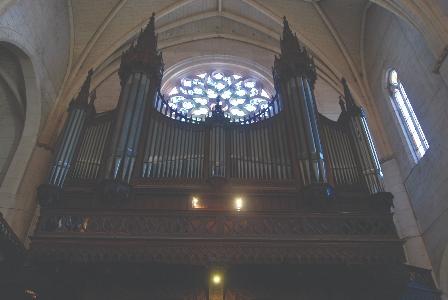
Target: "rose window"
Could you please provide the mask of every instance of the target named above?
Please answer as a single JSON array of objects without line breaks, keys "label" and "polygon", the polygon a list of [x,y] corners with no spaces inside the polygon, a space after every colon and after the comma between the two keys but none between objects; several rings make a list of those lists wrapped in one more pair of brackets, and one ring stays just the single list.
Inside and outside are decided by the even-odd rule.
[{"label": "rose window", "polygon": [[165,98],[169,106],[178,112],[194,119],[203,120],[210,115],[217,101],[218,95],[220,98],[220,103],[225,114],[229,118],[233,120],[240,120],[247,116],[254,115],[268,107],[271,100],[271,96],[264,88],[262,83],[253,77],[240,75],[232,72],[212,71],[214,72],[204,72],[190,75],[183,78],[170,90]]}]

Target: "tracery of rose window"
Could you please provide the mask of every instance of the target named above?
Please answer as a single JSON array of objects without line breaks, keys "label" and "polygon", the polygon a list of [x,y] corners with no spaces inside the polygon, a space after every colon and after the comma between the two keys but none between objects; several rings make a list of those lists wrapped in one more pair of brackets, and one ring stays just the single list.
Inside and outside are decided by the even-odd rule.
[{"label": "tracery of rose window", "polygon": [[256,114],[267,107],[271,100],[271,96],[264,88],[262,83],[253,77],[240,75],[232,72],[213,71],[193,74],[186,76],[179,81],[176,86],[172,87],[165,98],[170,107],[187,116],[196,119],[203,120],[210,115],[216,103],[217,96],[220,96],[222,108],[226,116],[233,120],[237,120],[242,119],[247,116]]}]

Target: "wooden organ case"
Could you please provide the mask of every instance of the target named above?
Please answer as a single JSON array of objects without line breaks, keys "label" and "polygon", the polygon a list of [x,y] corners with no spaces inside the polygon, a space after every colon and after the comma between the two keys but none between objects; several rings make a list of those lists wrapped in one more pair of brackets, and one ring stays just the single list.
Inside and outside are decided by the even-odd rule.
[{"label": "wooden organ case", "polygon": [[[285,20],[280,56],[275,59],[273,77],[277,93],[267,108],[254,115],[231,121],[223,111],[219,97],[212,113],[203,121],[191,118],[170,107],[159,90],[163,72],[162,56],[158,51],[153,17],[134,45],[123,54],[119,73],[122,89],[117,109],[97,114],[94,108],[95,95],[90,90],[91,71],[78,96],[70,105],[67,121],[60,137],[48,181],[39,187],[38,196],[41,206],[40,218],[32,240],[31,257],[48,275],[58,294],[71,299],[389,299],[396,299],[403,282],[402,274],[403,250],[395,230],[391,213],[392,195],[383,190],[381,170],[363,110],[356,105],[344,80],[345,97],[340,100],[342,112],[337,122],[332,121],[317,112],[314,94],[316,72],[313,59],[300,44]],[[211,282],[209,277],[216,270],[224,279],[218,283]]]}]

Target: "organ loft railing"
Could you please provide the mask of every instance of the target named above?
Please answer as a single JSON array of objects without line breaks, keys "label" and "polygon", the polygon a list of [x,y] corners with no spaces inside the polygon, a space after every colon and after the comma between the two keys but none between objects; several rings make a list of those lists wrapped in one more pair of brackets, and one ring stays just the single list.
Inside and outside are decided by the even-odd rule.
[{"label": "organ loft railing", "polygon": [[241,186],[270,184],[289,185],[303,191],[311,190],[313,196],[330,195],[334,189],[339,189],[363,191],[367,194],[375,194],[383,191],[381,170],[363,110],[356,105],[345,80],[343,80],[345,95],[340,101],[342,112],[338,121],[331,121],[317,112],[314,94],[314,85],[316,73],[313,59],[299,43],[291,31],[286,20],[281,44],[281,55],[276,57],[273,72],[276,93],[267,107],[255,114],[238,119],[230,119],[222,109],[219,96],[213,111],[203,120],[192,118],[170,107],[159,90],[163,72],[162,56],[157,50],[157,38],[154,32],[154,18],[140,35],[136,44],[123,54],[119,73],[122,89],[117,108],[110,112],[96,113],[94,107],[95,94],[89,92],[92,70],[89,74],[77,98],[70,103],[68,119],[61,134],[55,157],[47,183],[40,186],[38,196],[42,206],[59,203],[64,185],[101,185],[103,198],[118,198],[124,201],[131,194],[133,186],[178,183],[208,184],[218,181]]}]

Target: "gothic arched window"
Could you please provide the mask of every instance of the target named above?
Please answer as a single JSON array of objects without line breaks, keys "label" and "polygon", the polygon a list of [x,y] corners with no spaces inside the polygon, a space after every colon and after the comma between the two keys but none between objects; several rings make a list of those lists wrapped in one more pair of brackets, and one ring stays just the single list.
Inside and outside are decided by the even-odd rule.
[{"label": "gothic arched window", "polygon": [[393,106],[401,125],[411,149],[415,160],[418,161],[425,153],[429,149],[429,145],[426,139],[425,135],[415,114],[411,104],[403,86],[399,78],[396,70],[391,70],[388,74],[388,86]]},{"label": "gothic arched window", "polygon": [[210,115],[211,111],[215,105],[217,97],[220,96],[222,108],[226,116],[234,120],[238,120],[250,115],[253,115],[267,107],[271,100],[271,96],[265,89],[260,81],[250,76],[244,76],[232,72],[214,71],[202,72],[186,76],[179,80],[176,85],[169,90],[167,100],[168,105],[179,112],[195,119],[203,120]]}]

